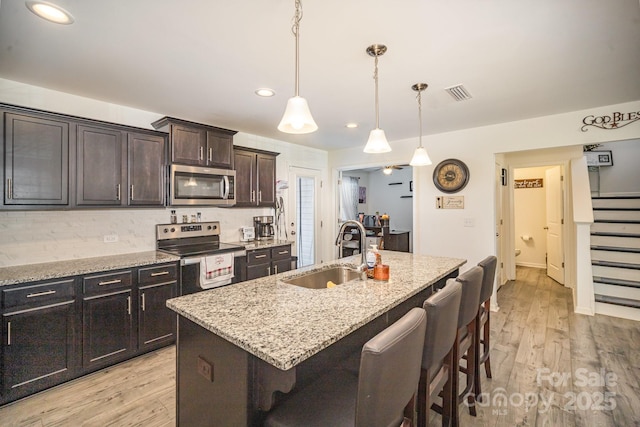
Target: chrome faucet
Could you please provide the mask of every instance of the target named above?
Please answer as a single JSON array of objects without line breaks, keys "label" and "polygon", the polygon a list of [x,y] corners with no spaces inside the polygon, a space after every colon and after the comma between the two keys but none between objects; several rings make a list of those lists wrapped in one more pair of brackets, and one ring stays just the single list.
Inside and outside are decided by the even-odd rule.
[{"label": "chrome faucet", "polygon": [[339,245],[340,255],[342,254],[343,234],[346,226],[351,225],[358,227],[360,234],[360,246],[361,264],[357,267],[357,271],[361,274],[361,278],[366,281],[366,273],[368,268],[366,258],[366,231],[362,223],[354,220],[346,220],[341,226],[335,243],[337,247]]}]

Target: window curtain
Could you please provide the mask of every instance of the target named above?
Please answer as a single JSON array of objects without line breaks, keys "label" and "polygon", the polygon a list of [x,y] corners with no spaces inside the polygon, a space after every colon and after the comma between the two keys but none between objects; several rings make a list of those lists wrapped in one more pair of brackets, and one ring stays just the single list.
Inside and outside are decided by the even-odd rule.
[{"label": "window curtain", "polygon": [[359,196],[358,187],[359,180],[355,177],[343,177],[342,179],[341,192],[340,215],[340,221],[345,221],[350,219],[354,220],[357,219],[358,211],[358,200]]}]

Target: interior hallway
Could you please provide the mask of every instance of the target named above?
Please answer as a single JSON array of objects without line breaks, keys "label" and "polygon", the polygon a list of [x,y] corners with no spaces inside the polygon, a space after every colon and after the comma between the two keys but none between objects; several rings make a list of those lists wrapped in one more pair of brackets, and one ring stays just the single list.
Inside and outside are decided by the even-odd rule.
[{"label": "interior hallway", "polygon": [[[498,293],[500,311],[492,314],[491,357],[493,380],[483,379],[483,391],[488,397],[486,405],[479,405],[477,418],[469,417],[466,407],[460,406],[462,426],[640,426],[640,323],[598,315],[591,317],[573,313],[570,291],[547,277],[544,270],[518,266],[516,280],[505,284]],[[0,426],[175,426],[175,347],[168,347],[0,408]],[[431,425],[438,426],[440,422],[438,415],[433,415]]]}]

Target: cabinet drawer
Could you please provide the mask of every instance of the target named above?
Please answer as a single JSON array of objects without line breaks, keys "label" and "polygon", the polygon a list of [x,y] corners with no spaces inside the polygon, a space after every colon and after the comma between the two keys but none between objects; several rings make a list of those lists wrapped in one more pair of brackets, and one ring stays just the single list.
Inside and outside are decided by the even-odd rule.
[{"label": "cabinet drawer", "polygon": [[164,282],[173,281],[177,279],[177,268],[176,264],[169,264],[163,265],[138,269],[138,282],[140,285],[145,284],[159,283]]},{"label": "cabinet drawer", "polygon": [[117,289],[129,287],[132,285],[132,275],[131,271],[124,271],[120,272],[90,276],[83,277],[83,289],[84,293],[93,293],[108,292]]},{"label": "cabinet drawer", "polygon": [[272,260],[279,260],[286,259],[291,257],[291,248],[290,244],[285,246],[281,246],[275,247],[271,249],[271,256]]},{"label": "cabinet drawer", "polygon": [[255,250],[247,253],[247,261],[248,265],[262,264],[271,260],[271,253],[270,249],[261,249],[259,250]]},{"label": "cabinet drawer", "polygon": [[38,306],[61,300],[73,298],[75,295],[75,280],[71,279],[37,284],[31,284],[10,289],[6,289],[2,291],[3,297],[3,307],[6,308],[19,306],[23,305]]}]

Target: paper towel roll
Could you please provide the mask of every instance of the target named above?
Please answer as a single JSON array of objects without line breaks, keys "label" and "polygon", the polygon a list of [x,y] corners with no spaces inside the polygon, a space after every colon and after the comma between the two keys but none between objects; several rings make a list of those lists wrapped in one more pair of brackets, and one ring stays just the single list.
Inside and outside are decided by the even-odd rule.
[{"label": "paper towel roll", "polygon": [[527,235],[522,235],[521,238],[523,241],[529,241],[531,240],[531,236]]}]

